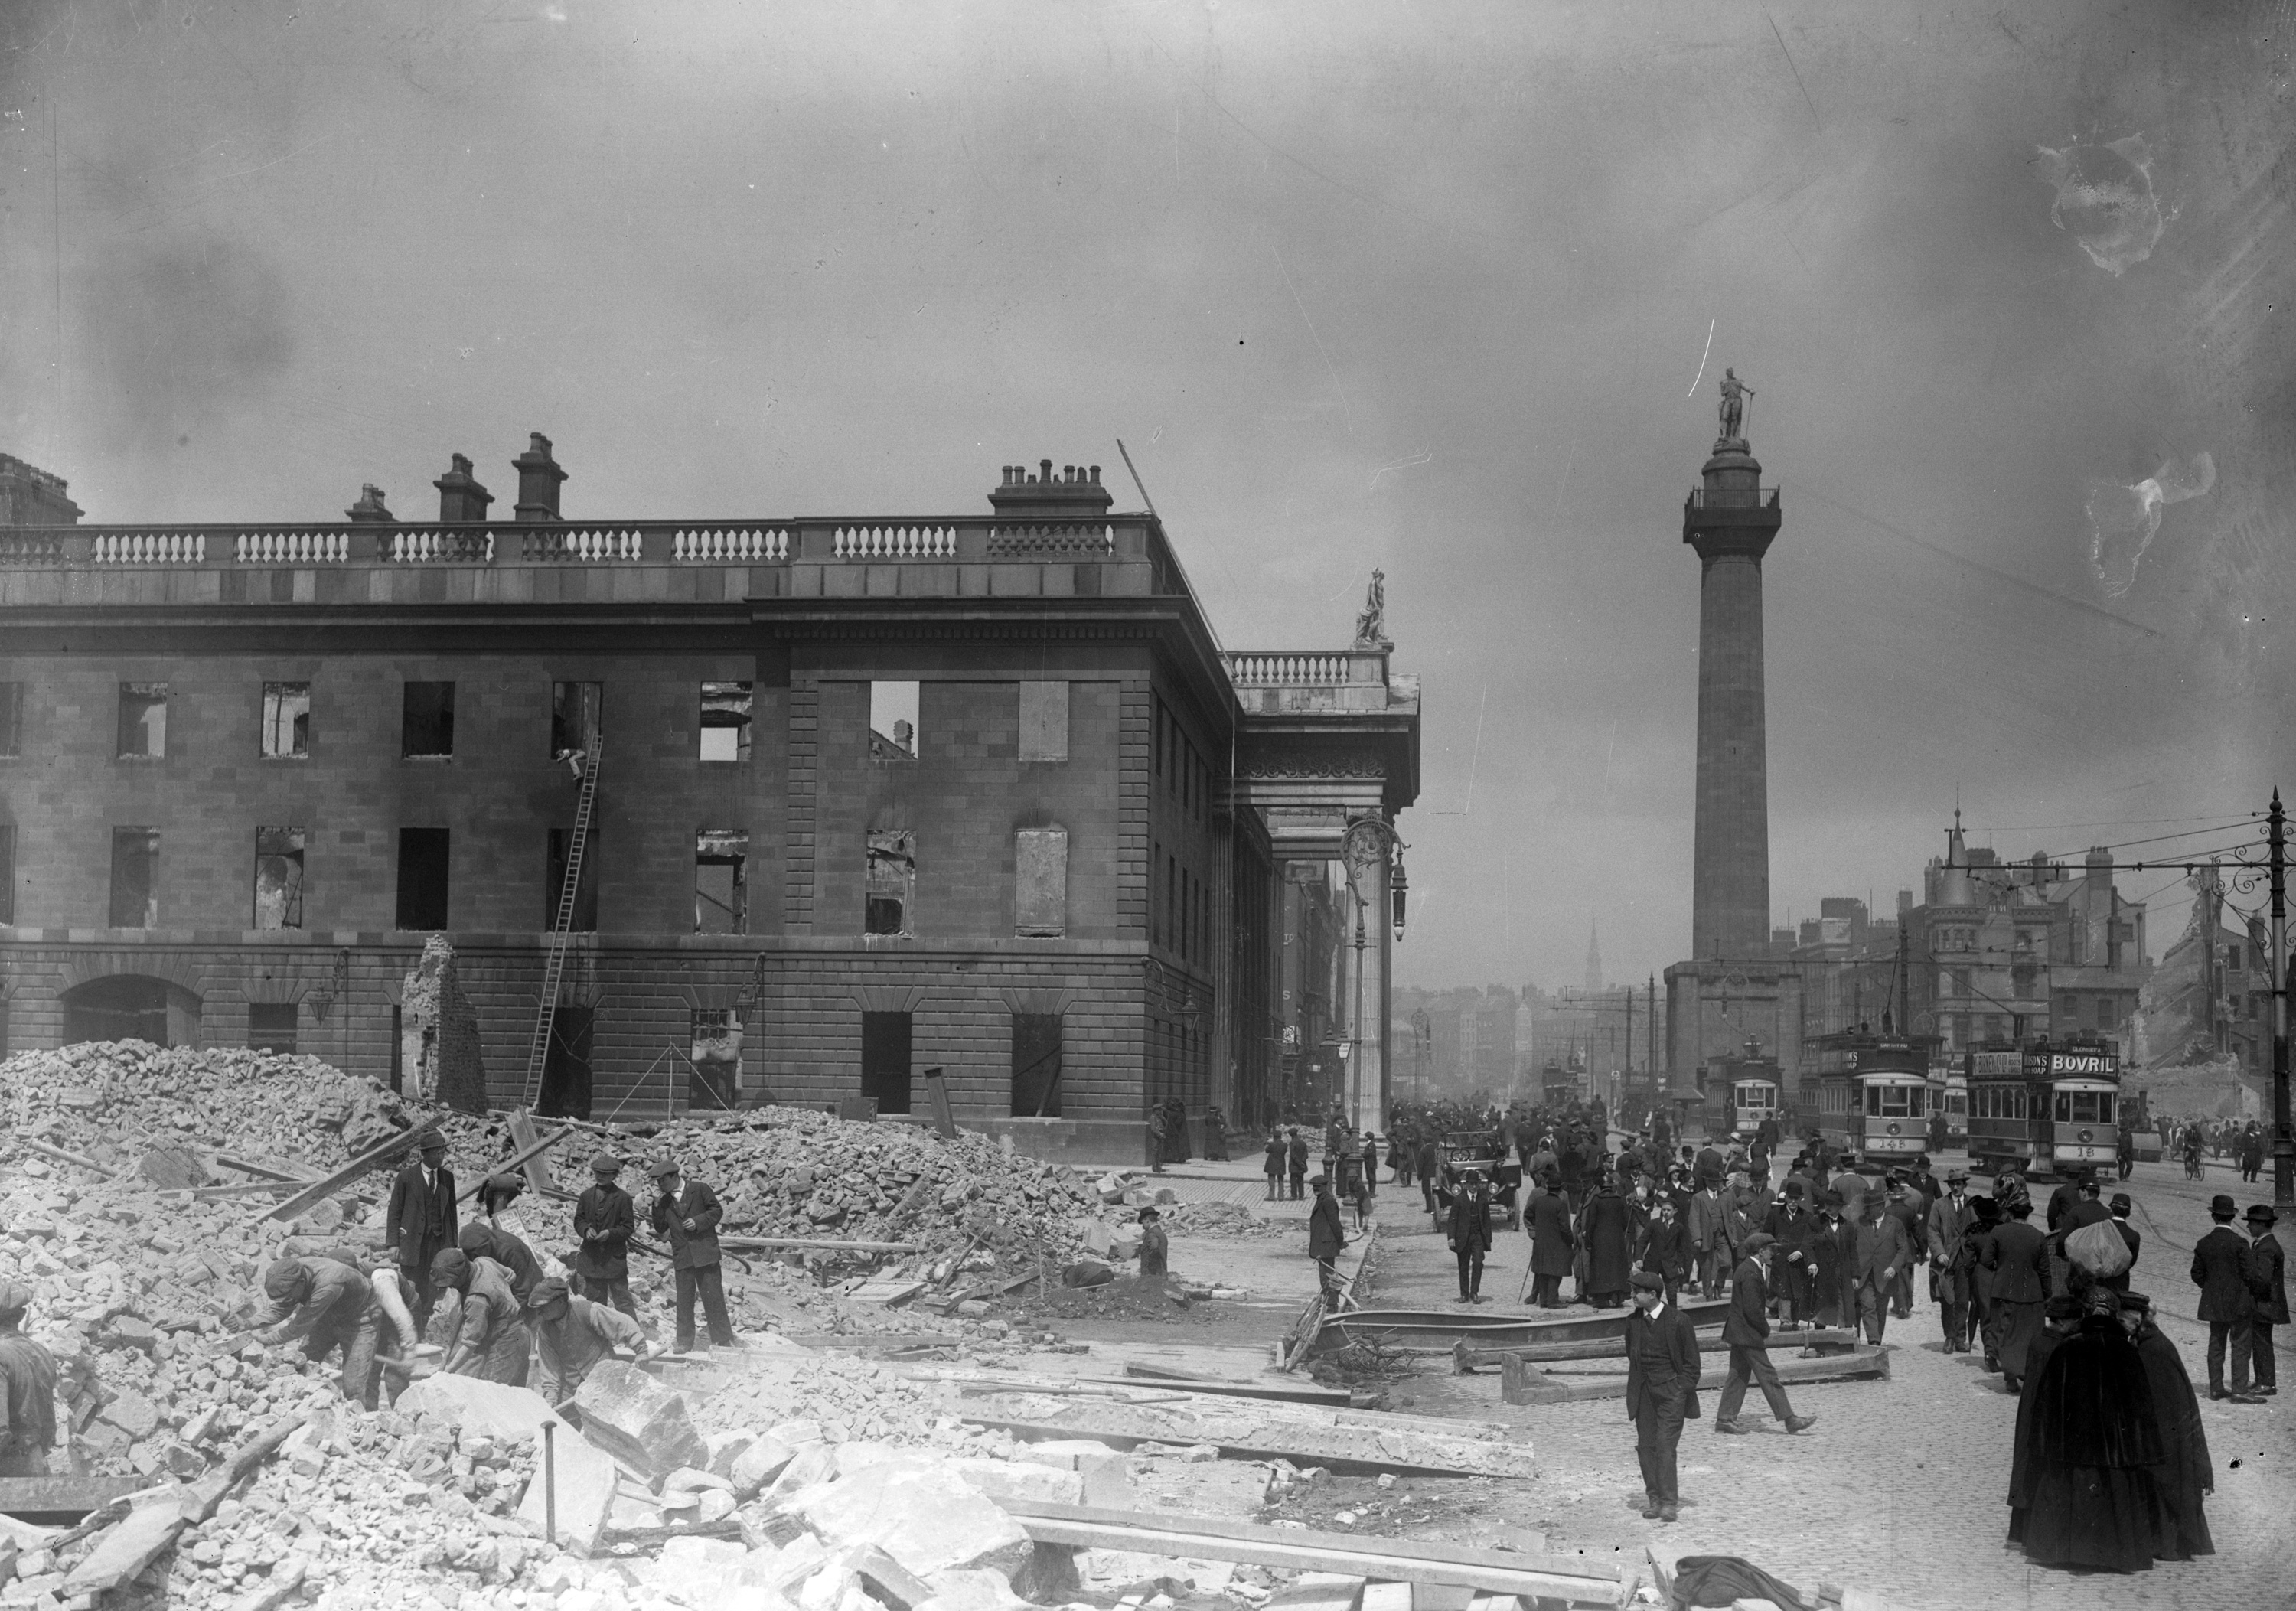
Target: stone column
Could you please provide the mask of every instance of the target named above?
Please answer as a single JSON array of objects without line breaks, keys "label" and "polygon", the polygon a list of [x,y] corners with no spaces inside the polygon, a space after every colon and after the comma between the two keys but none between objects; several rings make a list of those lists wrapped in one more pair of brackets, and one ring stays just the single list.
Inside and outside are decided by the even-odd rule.
[{"label": "stone column", "polygon": [[[1389,1105],[1387,1035],[1390,931],[1389,927],[1389,864],[1384,851],[1375,859],[1366,859],[1351,845],[1347,867],[1351,900],[1342,941],[1349,991],[1343,1008],[1352,1046],[1348,1078],[1348,1096],[1354,1128],[1383,1130]],[[1355,943],[1359,916],[1365,942],[1359,953]]]}]

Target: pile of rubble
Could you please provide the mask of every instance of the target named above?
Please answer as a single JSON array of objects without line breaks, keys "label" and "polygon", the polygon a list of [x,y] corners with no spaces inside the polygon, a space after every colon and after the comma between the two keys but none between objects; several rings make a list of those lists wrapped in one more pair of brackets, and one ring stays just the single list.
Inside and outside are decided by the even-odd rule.
[{"label": "pile of rubble", "polygon": [[1160,1211],[1168,1231],[1176,1236],[1207,1237],[1232,1238],[1297,1237],[1303,1234],[1300,1224],[1266,1218],[1248,1204],[1222,1201],[1195,1203],[1178,1203]]}]

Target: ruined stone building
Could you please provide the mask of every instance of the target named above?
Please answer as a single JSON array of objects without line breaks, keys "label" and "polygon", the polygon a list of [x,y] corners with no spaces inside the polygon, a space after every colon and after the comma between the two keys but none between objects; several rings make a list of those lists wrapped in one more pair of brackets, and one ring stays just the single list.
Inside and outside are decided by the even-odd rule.
[{"label": "ruined stone building", "polygon": [[[1349,824],[1399,812],[1417,793],[1419,695],[1376,629],[1325,653],[1226,653],[1154,517],[1116,513],[1094,466],[1006,468],[981,514],[718,521],[562,518],[562,470],[541,435],[517,458],[513,519],[489,521],[490,494],[462,455],[437,481],[438,520],[398,521],[374,487],[329,524],[84,525],[61,480],[0,461],[0,1044],[20,1048],[132,1033],[161,1041],[290,1047],[392,1082],[410,1080],[409,1056],[443,1058],[423,1079],[478,1080],[490,1103],[627,1116],[776,1100],[922,1112],[934,1068],[964,1121],[1108,1156],[1136,1147],[1151,1103],[1260,1119],[1276,1102],[1287,867],[1339,860]],[[1352,866],[1338,904],[1371,913],[1365,999],[1386,1003],[1388,868]],[[1386,1101],[1383,1023],[1365,1033],[1366,1113]],[[434,934],[451,952],[417,967]]]}]

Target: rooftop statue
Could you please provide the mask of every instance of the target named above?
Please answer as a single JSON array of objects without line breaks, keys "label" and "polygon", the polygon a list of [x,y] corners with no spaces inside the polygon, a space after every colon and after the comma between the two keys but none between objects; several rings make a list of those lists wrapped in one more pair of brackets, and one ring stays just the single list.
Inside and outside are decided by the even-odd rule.
[{"label": "rooftop statue", "polygon": [[1384,624],[1384,571],[1375,568],[1368,587],[1365,605],[1359,613],[1356,635],[1357,645],[1388,644]]},{"label": "rooftop statue", "polygon": [[1747,405],[1745,399],[1754,395],[1754,390],[1738,380],[1733,368],[1726,368],[1725,375],[1718,383],[1721,392],[1719,416],[1722,438],[1743,442]]}]

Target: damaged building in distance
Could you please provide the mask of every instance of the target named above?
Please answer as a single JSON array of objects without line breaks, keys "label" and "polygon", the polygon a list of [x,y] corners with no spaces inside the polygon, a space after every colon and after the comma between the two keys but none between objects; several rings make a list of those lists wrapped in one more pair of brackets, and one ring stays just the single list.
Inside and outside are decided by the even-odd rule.
[{"label": "damaged building in distance", "polygon": [[984,514],[927,518],[570,522],[559,513],[563,471],[539,434],[517,459],[514,519],[488,521],[491,496],[461,454],[438,481],[439,520],[402,522],[372,486],[337,523],[89,526],[56,477],[0,457],[0,1028],[6,1050],[105,1038],[292,1048],[390,1082],[409,1079],[404,983],[432,934],[454,948],[447,997],[466,1006],[490,1102],[622,1117],[772,1101],[922,1112],[938,1067],[961,1121],[1109,1157],[1137,1147],[1152,1104],[1264,1121],[1281,1101],[1285,869],[1344,859],[1370,938],[1342,1010],[1367,1002],[1349,1097],[1362,1118],[1384,1111],[1390,863],[1362,853],[1417,792],[1419,701],[1369,610],[1352,645],[1318,653],[1224,653],[1155,517],[1114,513],[1095,467],[1006,467]]}]

